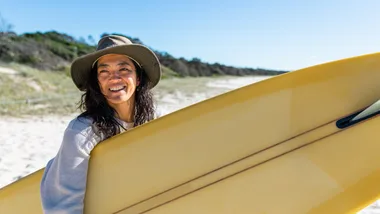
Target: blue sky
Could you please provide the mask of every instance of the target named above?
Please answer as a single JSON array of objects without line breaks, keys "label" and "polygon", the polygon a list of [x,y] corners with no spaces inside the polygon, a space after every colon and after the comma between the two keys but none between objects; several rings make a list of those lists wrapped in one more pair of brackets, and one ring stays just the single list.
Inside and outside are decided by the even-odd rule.
[{"label": "blue sky", "polygon": [[293,70],[329,61],[380,51],[380,0],[326,0],[312,1],[290,0],[241,0],[225,1],[207,0],[177,1],[168,0],[156,1],[77,1],[71,0],[59,1],[37,0],[32,1],[20,0],[0,0],[0,13],[8,22],[14,25],[14,31],[18,33],[54,30],[72,35],[77,38],[91,35],[97,40],[103,32],[111,33],[116,32],[141,39],[145,44],[159,51],[165,51],[176,57],[182,57],[189,59],[196,57],[206,62],[218,62],[223,64],[241,67],[263,68]]}]

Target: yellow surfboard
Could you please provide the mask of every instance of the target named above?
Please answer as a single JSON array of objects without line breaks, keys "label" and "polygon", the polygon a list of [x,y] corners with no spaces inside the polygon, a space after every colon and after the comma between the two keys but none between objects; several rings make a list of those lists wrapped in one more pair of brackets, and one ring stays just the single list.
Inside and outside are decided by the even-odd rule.
[{"label": "yellow surfboard", "polygon": [[[380,97],[380,53],[376,53],[327,63],[287,73],[246,86],[190,106],[162,117],[126,133],[120,134],[97,146],[93,151],[89,170],[87,195],[85,201],[85,213],[92,214],[102,213],[134,214],[141,213],[158,214],[261,213],[289,214],[322,213],[357,213],[380,197],[380,154],[380,136],[376,133],[380,126],[377,101]],[[39,187],[42,169],[1,189],[0,190],[0,213],[41,213]]]}]

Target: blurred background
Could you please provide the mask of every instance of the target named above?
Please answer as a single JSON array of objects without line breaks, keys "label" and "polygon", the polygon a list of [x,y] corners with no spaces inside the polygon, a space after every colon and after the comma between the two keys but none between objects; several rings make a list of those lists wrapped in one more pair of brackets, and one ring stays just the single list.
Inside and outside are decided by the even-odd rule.
[{"label": "blurred background", "polygon": [[[93,51],[99,39],[106,34],[117,34],[126,36],[135,42],[146,45],[155,51],[163,66],[163,80],[154,91],[159,115],[164,115],[204,100],[243,86],[295,70],[339,59],[377,52],[380,46],[380,1],[372,0],[355,1],[331,0],[310,1],[292,0],[276,1],[272,0],[262,1],[235,0],[183,1],[164,0],[158,1],[94,1],[0,0],[0,187],[8,184],[45,166],[46,162],[54,156],[60,144],[63,132],[68,122],[79,112],[77,108],[81,93],[74,87],[69,74],[70,64],[74,58]],[[360,213],[380,213],[377,202]]]}]

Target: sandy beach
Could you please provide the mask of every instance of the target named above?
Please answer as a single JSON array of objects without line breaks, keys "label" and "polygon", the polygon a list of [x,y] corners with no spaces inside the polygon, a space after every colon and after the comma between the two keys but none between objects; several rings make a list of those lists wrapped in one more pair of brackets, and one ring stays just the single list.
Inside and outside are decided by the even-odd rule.
[{"label": "sandy beach", "polygon": [[[32,116],[23,118],[9,117],[0,117],[0,188],[39,169],[43,168],[47,162],[53,157],[59,148],[64,131],[68,123],[76,114],[68,115]],[[168,88],[157,93],[158,113],[162,116],[185,107],[228,91],[268,78],[269,77],[232,77],[212,80],[208,79],[201,81],[193,80],[201,90],[181,90],[181,87],[175,87],[179,83],[173,83],[173,86],[167,86]],[[376,214],[380,213],[379,205],[376,203],[368,208],[360,212],[360,214]],[[176,82],[181,80],[172,80]]]}]

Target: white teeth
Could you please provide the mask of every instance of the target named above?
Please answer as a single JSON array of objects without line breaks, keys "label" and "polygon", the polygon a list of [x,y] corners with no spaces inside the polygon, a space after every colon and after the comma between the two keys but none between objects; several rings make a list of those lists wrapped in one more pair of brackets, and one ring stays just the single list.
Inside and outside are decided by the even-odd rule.
[{"label": "white teeth", "polygon": [[118,86],[110,88],[111,91],[118,91],[125,88],[123,87],[125,86]]}]

